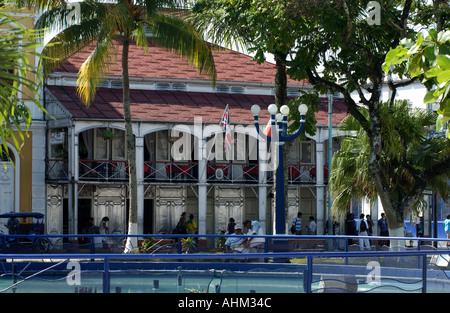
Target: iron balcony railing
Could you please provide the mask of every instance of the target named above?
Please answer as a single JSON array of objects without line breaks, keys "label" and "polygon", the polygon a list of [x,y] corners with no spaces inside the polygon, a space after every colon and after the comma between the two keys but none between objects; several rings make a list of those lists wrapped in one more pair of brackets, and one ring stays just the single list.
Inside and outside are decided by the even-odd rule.
[{"label": "iron balcony railing", "polygon": [[[198,162],[170,161],[145,161],[143,167],[143,174],[144,182],[186,182],[193,183],[198,182],[199,175]],[[258,164],[249,163],[208,162],[206,168],[206,178],[208,183],[253,184],[258,184],[261,173]],[[92,181],[105,182],[127,182],[129,179],[129,170],[128,161],[124,160],[101,160],[81,159],[78,163],[78,180],[88,182]],[[288,164],[288,183],[292,185],[303,184],[316,184],[316,164]],[[69,172],[68,168],[69,160],[65,159],[46,159],[47,165],[46,177],[47,181],[68,181]],[[274,178],[273,171],[265,171],[265,182],[269,184],[272,183]],[[328,176],[328,170],[324,167],[324,181],[327,182]]]}]

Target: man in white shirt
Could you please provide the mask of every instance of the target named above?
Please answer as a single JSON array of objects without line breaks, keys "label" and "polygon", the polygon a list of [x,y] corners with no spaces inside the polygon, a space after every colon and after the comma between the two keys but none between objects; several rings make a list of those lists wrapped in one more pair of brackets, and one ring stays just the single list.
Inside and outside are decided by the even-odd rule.
[{"label": "man in white shirt", "polygon": [[[244,226],[248,231],[247,235],[264,235],[263,229],[261,224],[257,221],[253,221],[247,220],[243,223]],[[250,252],[254,253],[263,248],[264,246],[265,238],[263,237],[249,237],[247,241],[249,249]]]},{"label": "man in white shirt", "polygon": [[[358,222],[357,223],[357,229],[359,236],[368,236],[368,231],[367,233],[368,227],[368,226],[367,222],[364,217],[364,214],[362,213]],[[369,239],[359,239],[360,250],[364,250],[364,248],[367,248],[369,250],[371,249]]]},{"label": "man in white shirt", "polygon": [[313,216],[310,216],[309,219],[309,223],[307,227],[308,233],[308,235],[315,235],[316,233],[316,231],[317,225]]}]

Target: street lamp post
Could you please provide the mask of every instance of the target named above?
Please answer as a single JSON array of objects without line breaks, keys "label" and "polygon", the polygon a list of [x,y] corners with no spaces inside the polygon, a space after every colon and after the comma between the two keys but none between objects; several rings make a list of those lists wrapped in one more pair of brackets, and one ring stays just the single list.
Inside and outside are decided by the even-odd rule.
[{"label": "street lamp post", "polygon": [[264,139],[276,143],[278,160],[276,167],[276,194],[275,217],[275,234],[286,234],[285,209],[285,204],[286,202],[285,195],[283,153],[283,143],[296,139],[302,132],[304,128],[305,118],[308,109],[306,105],[302,104],[298,107],[301,117],[300,122],[300,126],[294,133],[290,134],[287,133],[287,119],[289,112],[289,108],[287,105],[283,105],[280,109],[280,113],[277,114],[277,106],[274,104],[269,105],[268,110],[270,114],[271,126],[271,134],[266,135],[260,131],[258,116],[260,112],[260,107],[256,104],[252,106],[251,110],[254,116],[254,123],[258,134]]}]

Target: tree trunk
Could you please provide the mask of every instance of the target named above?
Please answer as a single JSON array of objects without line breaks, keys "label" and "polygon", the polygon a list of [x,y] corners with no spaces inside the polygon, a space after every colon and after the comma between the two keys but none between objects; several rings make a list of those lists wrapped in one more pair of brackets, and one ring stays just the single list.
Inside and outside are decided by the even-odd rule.
[{"label": "tree trunk", "polygon": [[[129,173],[129,216],[128,235],[136,235],[138,230],[137,227],[137,186],[136,163],[136,155],[135,142],[132,129],[130,102],[130,89],[129,85],[128,62],[129,45],[130,41],[128,34],[126,33],[124,37],[122,56],[122,70],[123,92],[123,103],[127,145]],[[137,248],[137,237],[127,237],[125,252],[129,252]]]}]

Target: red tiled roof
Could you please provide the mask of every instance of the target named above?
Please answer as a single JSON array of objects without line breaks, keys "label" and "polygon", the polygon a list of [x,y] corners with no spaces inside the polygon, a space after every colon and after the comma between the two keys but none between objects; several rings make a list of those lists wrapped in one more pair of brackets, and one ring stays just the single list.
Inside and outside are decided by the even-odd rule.
[{"label": "red tiled roof", "polygon": [[[152,78],[177,79],[191,79],[210,80],[206,75],[200,75],[195,67],[189,64],[187,60],[156,46],[149,39],[149,51],[147,54],[144,49],[137,47],[134,42],[130,42],[129,55],[129,77]],[[262,83],[274,83],[275,65],[271,63],[266,62],[259,64],[254,60],[250,56],[227,49],[213,49],[213,52],[217,75],[217,81]],[[77,73],[82,64],[89,56],[92,51],[94,46],[93,45],[82,50],[71,57],[64,63],[57,68],[54,72],[60,72]],[[122,46],[119,41],[115,47],[115,54],[111,59],[111,63],[108,75],[117,76],[121,77],[121,60]],[[288,79],[288,84],[302,85],[304,83]]]},{"label": "red tiled roof", "polygon": [[[155,121],[193,122],[195,117],[201,117],[203,122],[219,123],[226,105],[229,104],[230,116],[230,123],[235,124],[248,124],[253,122],[253,116],[251,112],[251,105],[256,104],[261,106],[260,122],[265,124],[269,117],[267,110],[268,105],[274,102],[274,96],[256,95],[191,92],[146,90],[130,90],[132,119],[136,120]],[[109,89],[99,88],[94,101],[87,109],[76,94],[76,87],[58,86],[48,86],[49,90],[60,103],[77,119],[108,119],[123,120],[122,89]],[[333,106],[333,125],[339,124],[347,114],[346,106],[341,99],[335,99]],[[326,98],[322,98],[319,107],[319,111],[316,115],[317,125],[326,125],[328,121],[328,103]]]}]

